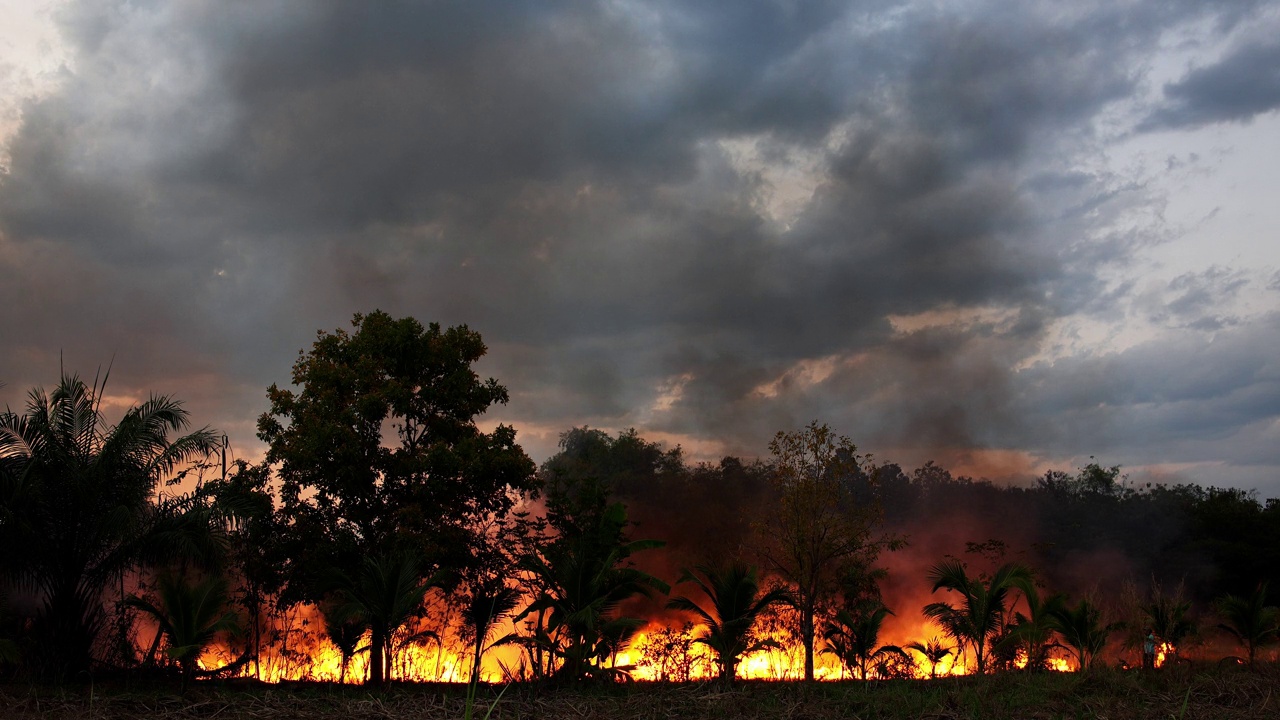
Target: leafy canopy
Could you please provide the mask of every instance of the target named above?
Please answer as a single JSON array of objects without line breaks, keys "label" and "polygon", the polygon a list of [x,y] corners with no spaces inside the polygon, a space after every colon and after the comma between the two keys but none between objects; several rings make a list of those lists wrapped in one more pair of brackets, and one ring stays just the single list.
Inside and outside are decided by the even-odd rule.
[{"label": "leafy canopy", "polygon": [[310,351],[301,354],[293,369],[294,391],[273,385],[267,390],[272,408],[258,420],[259,437],[269,444],[267,460],[279,467],[283,515],[290,527],[299,564],[293,581],[306,580],[302,598],[314,600],[331,565],[352,574],[363,557],[391,553],[400,545],[412,547],[436,567],[459,568],[468,566],[485,544],[476,527],[493,517],[505,515],[514,504],[513,492],[534,490],[534,465],[515,440],[515,429],[501,424],[489,434],[478,429],[474,418],[508,399],[507,390],[494,379],[481,380],[471,367],[487,352],[479,334],[463,326],[444,329],[434,323],[426,327],[411,317],[396,319],[381,311],[354,317],[352,331],[320,332]]}]

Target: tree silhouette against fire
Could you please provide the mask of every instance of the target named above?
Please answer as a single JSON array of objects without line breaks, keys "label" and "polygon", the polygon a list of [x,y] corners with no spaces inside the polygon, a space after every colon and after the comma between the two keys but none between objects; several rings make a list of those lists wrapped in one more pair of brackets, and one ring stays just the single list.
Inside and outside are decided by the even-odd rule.
[{"label": "tree silhouette against fire", "polygon": [[[1147,629],[1158,628],[1161,658],[1233,654],[1252,664],[1270,660],[1280,618],[1267,589],[1280,586],[1280,503],[1237,490],[1191,485],[1132,487],[1117,468],[1092,463],[1075,474],[1052,471],[1023,488],[960,477],[930,463],[908,474],[892,463],[877,464],[824,424],[777,434],[768,461],[733,458],[697,466],[631,430],[613,435],[583,426],[563,433],[560,452],[536,469],[507,425],[483,433],[475,420],[508,397],[506,388],[472,369],[487,350],[477,332],[376,313],[355,316],[352,329],[323,332],[293,367],[292,389],[272,385],[258,428],[269,449],[263,465],[233,462],[229,474],[214,476],[215,433],[207,428],[183,435],[189,418],[175,399],[155,396],[111,424],[101,411],[102,384],[65,376],[52,393],[33,389],[25,410],[0,414],[0,677],[74,682],[115,674],[170,676],[183,683],[209,676],[370,682],[403,680],[584,682],[622,679],[913,677],[1136,665]],[[666,578],[688,582],[674,601]]]}]

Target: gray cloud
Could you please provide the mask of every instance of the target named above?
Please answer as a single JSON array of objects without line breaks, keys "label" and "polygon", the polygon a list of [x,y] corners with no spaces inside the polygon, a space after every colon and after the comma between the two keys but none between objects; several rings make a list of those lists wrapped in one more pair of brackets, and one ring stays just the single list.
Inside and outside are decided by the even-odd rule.
[{"label": "gray cloud", "polygon": [[1258,115],[1280,108],[1280,43],[1273,36],[1239,43],[1217,62],[1192,69],[1181,79],[1164,87],[1165,105],[1154,112],[1142,125],[1142,129],[1183,128],[1219,122],[1246,122]]},{"label": "gray cloud", "polygon": [[1131,462],[1146,454],[1168,463],[1203,462],[1214,455],[1206,449],[1218,442],[1232,449],[1216,459],[1245,465],[1280,462],[1280,451],[1276,450],[1274,420],[1280,412],[1280,376],[1274,360],[1274,348],[1280,340],[1280,315],[1272,314],[1206,336],[1193,328],[1137,345],[1122,352],[1077,357],[1036,365],[1017,374],[1020,401],[1017,416],[1035,419],[1028,427],[1057,423],[1061,450],[1069,454],[1082,455],[1107,452]]},{"label": "gray cloud", "polygon": [[1175,296],[1165,301],[1153,314],[1154,321],[1181,323],[1188,327],[1205,330],[1215,330],[1238,322],[1238,318],[1223,313],[1222,309],[1249,283],[1244,271],[1233,271],[1222,267],[1214,266],[1201,273],[1188,273],[1174,278],[1169,284],[1169,292]]},{"label": "gray cloud", "polygon": [[[266,384],[285,381],[295,356],[315,335],[372,308],[480,329],[492,349],[483,367],[510,386],[514,401],[495,415],[543,433],[581,424],[662,432],[754,455],[775,431],[821,417],[867,445],[900,448],[923,458],[936,450],[1007,449],[1048,458],[1074,453],[1091,441],[1118,451],[1167,437],[1128,429],[1096,404],[1143,404],[1129,363],[1078,358],[1024,371],[1058,318],[1119,312],[1134,290],[1107,285],[1102,270],[1125,263],[1154,229],[1113,229],[1121,212],[1159,202],[1140,182],[1076,167],[1099,148],[1091,122],[1139,91],[1145,62],[1163,31],[1211,14],[1228,33],[1250,10],[1161,3],[1084,6],[1064,15],[1049,7],[978,4],[962,13],[912,5],[760,2],[713,3],[165,3],[132,8],[74,4],[64,17],[75,66],[52,96],[27,103],[0,192],[0,331],[6,339],[5,393],[51,381],[60,348],[76,368],[105,362],[115,352],[121,390],[175,392],[247,449]],[[1167,323],[1193,334],[1214,318],[1242,338],[1260,330],[1216,311],[1239,287],[1226,267],[1171,287]],[[1241,400],[1236,388],[1186,374],[1183,386],[1214,388],[1224,409],[1204,435],[1237,432],[1268,410]],[[783,219],[771,203],[779,192],[797,198]]]}]

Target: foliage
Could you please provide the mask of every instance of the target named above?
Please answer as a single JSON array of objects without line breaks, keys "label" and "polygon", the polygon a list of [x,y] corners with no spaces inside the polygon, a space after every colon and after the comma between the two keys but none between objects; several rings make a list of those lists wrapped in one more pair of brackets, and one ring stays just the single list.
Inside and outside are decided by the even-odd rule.
[{"label": "foliage", "polygon": [[896,658],[910,660],[904,650],[896,645],[878,645],[879,634],[885,617],[893,614],[886,606],[881,604],[865,608],[855,614],[841,609],[823,635],[828,645],[828,651],[836,656],[846,670],[864,680],[869,679],[869,670],[878,663]]},{"label": "foliage", "polygon": [[814,679],[814,647],[816,620],[821,603],[839,589],[840,567],[849,561],[867,565],[884,546],[893,544],[872,534],[880,512],[872,502],[857,502],[853,490],[855,480],[869,482],[862,466],[867,458],[858,454],[856,446],[848,439],[815,422],[797,432],[777,434],[769,446],[773,459],[773,483],[779,502],[761,526],[767,544],[763,552],[772,569],[791,584],[800,621],[800,634],[805,656],[805,679]]},{"label": "foliage", "polygon": [[934,637],[924,643],[917,641],[910,643],[903,648],[907,650],[913,650],[921,654],[923,658],[930,663],[930,678],[935,680],[937,665],[953,654],[955,648],[944,644],[940,638]]},{"label": "foliage", "polygon": [[166,654],[180,665],[184,688],[196,674],[197,660],[219,633],[239,631],[239,625],[233,612],[227,609],[229,597],[227,580],[219,575],[211,575],[200,580],[193,580],[183,575],[170,571],[159,574],[156,583],[157,602],[138,596],[129,597],[127,602],[155,620],[167,643]]},{"label": "foliage", "polygon": [[946,602],[936,602],[926,605],[923,611],[925,616],[937,622],[948,636],[973,650],[976,674],[984,674],[987,668],[987,652],[991,639],[1002,630],[1001,621],[1014,588],[1026,588],[1033,578],[1030,570],[1015,563],[1007,563],[996,570],[987,581],[969,576],[963,563],[955,559],[947,559],[934,566],[928,574],[934,590],[945,589],[960,594],[960,605],[954,606]]},{"label": "foliage", "polygon": [[1065,597],[1060,594],[1055,594],[1043,599],[1032,582],[1020,583],[1029,613],[1015,612],[1015,621],[1008,629],[1005,641],[1026,659],[1025,669],[1031,671],[1043,671],[1049,668],[1049,652],[1058,645],[1054,639],[1054,635],[1057,628],[1053,614],[1065,605]]},{"label": "foliage", "polygon": [[647,631],[644,644],[640,647],[642,664],[656,670],[655,680],[662,682],[686,682],[690,680],[698,660],[693,651],[695,640],[695,626],[687,621],[680,628],[666,627]]},{"label": "foliage", "polygon": [[1257,648],[1275,641],[1280,633],[1280,608],[1266,605],[1268,587],[1267,583],[1262,583],[1247,597],[1241,597],[1229,594],[1219,599],[1216,604],[1218,613],[1226,621],[1218,626],[1229,633],[1246,648],[1248,664],[1253,667]]},{"label": "foliage", "polygon": [[521,599],[521,590],[502,584],[499,580],[486,583],[480,582],[473,584],[463,613],[467,631],[472,640],[472,647],[474,651],[470,683],[479,683],[482,657],[487,647],[487,642],[496,624],[515,610]]},{"label": "foliage", "polygon": [[1098,655],[1102,653],[1111,634],[1122,627],[1122,623],[1117,622],[1104,624],[1102,617],[1102,610],[1087,599],[1082,599],[1074,606],[1069,606],[1064,602],[1048,610],[1051,626],[1062,637],[1063,643],[1074,653],[1080,672],[1089,671]]},{"label": "foliage", "polygon": [[[576,543],[594,540],[602,544],[596,551],[603,552],[623,541],[626,526],[609,526],[603,519],[614,503],[627,496],[647,496],[659,491],[667,478],[684,476],[684,468],[679,448],[665,452],[658,444],[645,441],[632,428],[612,437],[600,430],[582,427],[572,429],[560,435],[560,451],[544,463],[539,473],[546,510],[546,521],[556,532],[557,542]],[[615,533],[609,536],[600,534],[603,527],[614,527]]]},{"label": "foliage", "polygon": [[320,604],[319,608],[322,614],[326,636],[339,651],[341,657],[338,682],[345,683],[351,660],[358,654],[369,650],[369,646],[360,644],[369,630],[368,624],[357,615],[349,612],[342,601],[336,597]]},{"label": "foliage", "polygon": [[709,611],[687,596],[678,596],[668,601],[667,608],[695,613],[705,624],[705,631],[694,641],[714,651],[720,666],[720,678],[727,683],[732,683],[736,676],[736,668],[740,657],[765,647],[771,642],[755,640],[752,631],[757,619],[770,606],[781,603],[793,604],[794,600],[789,592],[780,588],[774,588],[762,594],[756,569],[740,561],[721,569],[699,564],[694,572],[686,569],[679,582],[693,582],[711,602]]},{"label": "foliage", "polygon": [[269,387],[270,410],[258,420],[259,437],[269,444],[267,462],[278,466],[289,565],[288,599],[321,601],[331,567],[356,574],[363,558],[388,555],[410,547],[428,567],[460,569],[472,566],[488,547],[476,529],[493,518],[505,516],[515,501],[515,493],[534,490],[533,464],[515,441],[515,430],[502,424],[488,434],[476,427],[475,418],[508,398],[507,390],[494,379],[480,380],[471,367],[487,352],[479,335],[462,325],[444,330],[436,324],[425,327],[412,318],[395,319],[380,311],[354,317],[353,331],[321,332],[309,352],[301,353],[291,375],[298,391]]},{"label": "foliage", "polygon": [[394,633],[414,616],[421,606],[426,592],[436,584],[436,579],[424,578],[419,561],[411,552],[402,549],[387,554],[365,559],[358,573],[350,575],[337,570],[332,588],[337,603],[330,612],[332,618],[341,623],[352,622],[370,629],[369,683],[380,684],[385,680],[384,669],[390,667],[391,643]]},{"label": "foliage", "polygon": [[1048,494],[1073,496],[1079,498],[1124,498],[1130,496],[1133,491],[1123,483],[1126,477],[1122,475],[1120,466],[1103,467],[1094,461],[1080,469],[1079,475],[1073,476],[1060,471],[1048,471],[1037,482],[1037,487]]},{"label": "foliage", "polygon": [[1183,587],[1179,585],[1173,592],[1166,592],[1159,583],[1153,582],[1148,598],[1138,607],[1146,622],[1159,642],[1168,644],[1172,647],[1167,654],[1176,657],[1182,641],[1197,630],[1196,624],[1191,616],[1192,602],[1184,597]]},{"label": "foliage", "polygon": [[546,461],[541,469],[548,519],[553,525],[577,534],[593,531],[598,525],[600,514],[618,497],[647,493],[661,477],[679,475],[685,471],[680,448],[665,450],[657,444],[646,441],[633,429],[624,430],[613,438],[603,431],[583,426],[563,432],[559,440],[559,452]]},{"label": "foliage", "polygon": [[[228,574],[233,580],[232,599],[243,608],[250,656],[259,675],[267,616],[284,583],[283,568],[290,563],[280,539],[284,531],[274,500],[271,468],[266,463],[255,465],[242,460],[236,460],[229,476],[204,483],[201,494],[219,508],[223,523],[222,532],[226,539]],[[340,649],[345,646],[346,638],[341,634],[333,639]],[[344,654],[344,674],[348,656]]]},{"label": "foliage", "polygon": [[669,586],[654,576],[624,564],[633,553],[663,545],[660,541],[620,539],[627,524],[625,507],[614,503],[601,516],[596,532],[569,539],[563,538],[521,559],[521,568],[530,574],[533,586],[538,588],[538,597],[515,618],[517,623],[532,615],[536,620],[531,635],[506,637],[498,642],[518,642],[549,653],[556,663],[555,667],[535,666],[535,672],[544,672],[565,680],[616,677],[627,669],[607,666],[606,661],[624,647],[644,623],[643,619],[618,615],[619,604],[631,597],[669,591]]},{"label": "foliage", "polygon": [[186,554],[213,563],[220,548],[210,541],[209,527],[188,513],[191,497],[178,496],[152,501],[158,484],[180,480],[192,463],[208,456],[218,447],[214,433],[206,428],[170,439],[188,426],[188,414],[178,401],[159,395],[127,410],[115,426],[108,423],[100,408],[106,380],[91,387],[74,375],[65,375],[50,394],[39,388],[31,390],[24,414],[6,410],[0,418],[0,546],[24,549],[21,553],[3,553],[0,572],[41,600],[33,621],[29,660],[36,673],[55,678],[79,677],[91,670],[96,646],[103,640],[107,588],[138,567]]}]

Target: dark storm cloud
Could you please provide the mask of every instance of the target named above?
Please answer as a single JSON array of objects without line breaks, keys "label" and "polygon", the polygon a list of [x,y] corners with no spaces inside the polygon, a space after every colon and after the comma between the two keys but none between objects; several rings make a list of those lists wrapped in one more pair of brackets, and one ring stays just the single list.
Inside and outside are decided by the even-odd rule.
[{"label": "dark storm cloud", "polygon": [[1245,122],[1258,115],[1280,108],[1280,41],[1273,36],[1238,43],[1217,62],[1192,69],[1181,79],[1164,87],[1165,106],[1155,111],[1143,124],[1144,129],[1192,127],[1217,122]]},{"label": "dark storm cloud", "polygon": [[[102,362],[114,351],[132,386],[178,393],[247,446],[265,385],[287,380],[289,364],[320,328],[332,329],[373,308],[481,330],[492,351],[483,368],[510,386],[514,402],[497,415],[548,432],[582,424],[677,433],[755,455],[774,431],[822,417],[865,443],[1025,448],[1051,453],[1061,430],[1052,416],[1026,404],[1027,378],[1012,369],[1036,354],[1053,319],[1129,301],[1131,288],[1107,289],[1098,269],[1127,259],[1136,241],[1100,233],[1114,216],[1153,199],[1123,181],[1071,168],[1073,158],[1095,151],[1089,123],[1110,105],[1137,92],[1145,59],[1163,30],[1214,11],[1198,3],[1082,6],[1073,12],[999,4],[954,10],[880,4],[761,2],[713,3],[166,3],[112,6],[73,4],[63,20],[77,59],[56,93],[28,104],[0,193],[0,272],[10,388],[53,382],[48,361],[65,347],[78,365]],[[1169,324],[1199,327],[1234,290],[1229,279],[1189,277],[1167,309]],[[790,166],[812,193],[777,211],[773,170]],[[1235,5],[1219,14],[1218,33],[1235,28]]]}]

